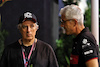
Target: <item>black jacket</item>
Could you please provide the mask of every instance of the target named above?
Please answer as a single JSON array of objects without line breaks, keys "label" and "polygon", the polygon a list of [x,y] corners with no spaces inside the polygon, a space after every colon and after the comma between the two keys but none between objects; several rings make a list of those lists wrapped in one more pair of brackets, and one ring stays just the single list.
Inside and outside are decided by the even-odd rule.
[{"label": "black jacket", "polygon": [[[35,49],[32,53],[31,57],[29,61],[29,64],[27,65],[32,65],[32,67],[58,67],[57,59],[56,58],[55,54],[53,50],[49,44],[42,42],[44,41],[37,40],[36,46]],[[14,43],[9,45],[5,48],[1,58],[0,65],[0,67],[24,67],[24,63],[23,59],[21,46],[18,41]]]}]

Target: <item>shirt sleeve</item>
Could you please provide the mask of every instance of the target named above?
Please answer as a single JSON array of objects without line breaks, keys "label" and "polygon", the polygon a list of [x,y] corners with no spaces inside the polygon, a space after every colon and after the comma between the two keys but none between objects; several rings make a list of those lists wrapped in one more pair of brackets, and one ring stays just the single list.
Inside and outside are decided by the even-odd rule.
[{"label": "shirt sleeve", "polygon": [[52,47],[50,45],[50,51],[49,55],[50,53],[49,58],[49,67],[59,67],[58,64],[55,53],[54,52]]},{"label": "shirt sleeve", "polygon": [[85,61],[85,62],[92,59],[97,58],[98,60],[98,48],[97,44],[92,41],[91,40],[87,38],[83,38],[82,43],[82,53],[84,57]]},{"label": "shirt sleeve", "polygon": [[2,56],[0,60],[0,67],[8,67],[7,64],[7,48],[5,48],[3,52]]}]

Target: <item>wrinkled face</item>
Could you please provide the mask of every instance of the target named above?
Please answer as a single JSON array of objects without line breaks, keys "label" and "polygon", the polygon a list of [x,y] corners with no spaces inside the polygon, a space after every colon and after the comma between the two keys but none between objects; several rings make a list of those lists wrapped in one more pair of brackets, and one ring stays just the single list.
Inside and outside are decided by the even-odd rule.
[{"label": "wrinkled face", "polygon": [[31,39],[35,38],[36,33],[37,29],[36,24],[34,22],[30,21],[25,21],[24,23],[23,21],[20,31],[23,39],[28,40],[33,40]]},{"label": "wrinkled face", "polygon": [[67,35],[71,35],[74,34],[74,24],[75,24],[73,20],[74,19],[66,19],[64,15],[62,15],[61,18],[61,27],[63,27],[64,28]]}]

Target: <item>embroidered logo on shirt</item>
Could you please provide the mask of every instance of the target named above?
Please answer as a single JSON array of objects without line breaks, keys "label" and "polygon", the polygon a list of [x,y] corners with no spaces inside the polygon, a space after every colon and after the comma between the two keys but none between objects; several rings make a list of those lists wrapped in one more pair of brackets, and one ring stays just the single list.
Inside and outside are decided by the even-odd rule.
[{"label": "embroidered logo on shirt", "polygon": [[82,43],[83,41],[83,44],[85,44],[87,43],[87,39],[83,39]]},{"label": "embroidered logo on shirt", "polygon": [[82,43],[83,43],[82,47],[83,49],[88,46],[91,46],[87,39],[83,39]]},{"label": "embroidered logo on shirt", "polygon": [[84,52],[84,56],[85,55],[93,53],[93,50],[89,50],[89,51]]}]

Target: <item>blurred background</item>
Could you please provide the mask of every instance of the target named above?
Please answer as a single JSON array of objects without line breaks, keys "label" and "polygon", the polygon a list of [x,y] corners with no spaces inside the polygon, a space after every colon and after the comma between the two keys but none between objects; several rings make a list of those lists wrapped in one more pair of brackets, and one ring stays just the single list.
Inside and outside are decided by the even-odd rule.
[{"label": "blurred background", "polygon": [[[0,56],[1,58],[2,52],[5,46],[10,44],[14,42],[20,38],[21,38],[21,36],[18,29],[17,30],[17,25],[19,21],[19,18],[22,13],[26,11],[32,11],[36,16],[38,21],[39,27],[39,29],[38,29],[36,37],[41,40],[46,42],[52,46],[55,52],[59,65],[59,67],[69,67],[70,63],[69,65],[69,59],[71,51],[72,43],[73,43],[72,40],[74,37],[75,36],[69,36],[65,34],[64,35],[64,31],[60,26],[60,16],[59,12],[61,8],[65,6],[70,4],[74,4],[79,5],[82,10],[84,14],[84,22],[85,26],[88,26],[92,31],[91,27],[92,29],[91,20],[91,11],[92,7],[91,6],[91,1],[93,0],[0,0]],[[98,24],[99,28],[100,30],[100,24]],[[100,44],[100,40],[99,42],[98,46]],[[100,12],[100,8],[98,11]],[[99,18],[100,20],[100,17],[98,17]],[[99,31],[98,28],[97,30]]]}]

